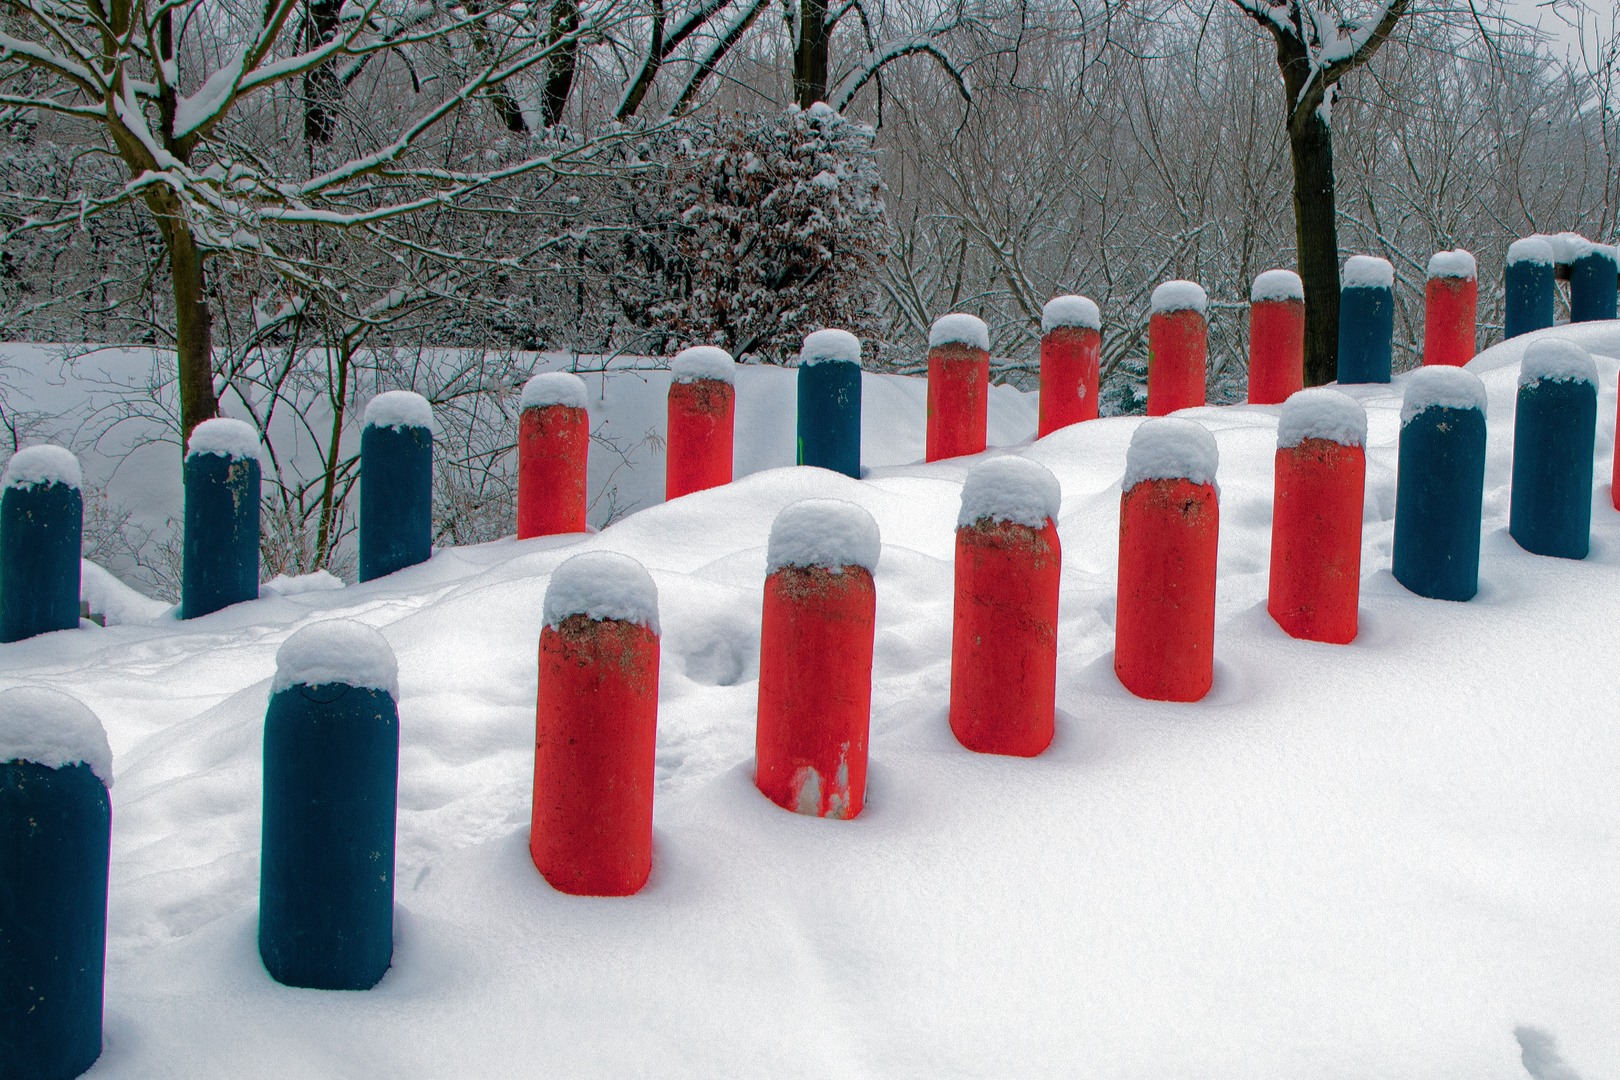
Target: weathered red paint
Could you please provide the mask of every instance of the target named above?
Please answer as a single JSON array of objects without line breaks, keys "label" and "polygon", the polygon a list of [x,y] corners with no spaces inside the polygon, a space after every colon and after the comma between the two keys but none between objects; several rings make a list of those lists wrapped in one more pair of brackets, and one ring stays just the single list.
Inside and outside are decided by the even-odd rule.
[{"label": "weathered red paint", "polygon": [[518,442],[519,460],[517,515],[517,534],[519,539],[586,530],[589,424],[586,409],[557,404],[522,409]]},{"label": "weathered red paint", "polygon": [[717,379],[696,379],[689,382],[672,382],[669,390],[666,442],[666,501],[694,492],[730,483],[733,477],[733,442],[735,393],[733,385]]},{"label": "weathered red paint", "polygon": [[1100,334],[1096,329],[1059,325],[1042,337],[1040,347],[1040,383],[1038,437],[1043,437],[1061,428],[1098,417]]},{"label": "weathered red paint", "polygon": [[1351,642],[1357,634],[1365,465],[1365,450],[1316,437],[1276,451],[1271,558],[1267,610],[1281,627],[1293,637],[1342,644]]},{"label": "weathered red paint", "polygon": [[926,460],[933,461],[951,457],[981,453],[986,448],[989,358],[987,351],[965,343],[945,343],[930,349],[927,388]]},{"label": "weathered red paint", "polygon": [[1280,404],[1303,387],[1303,360],[1305,309],[1303,299],[1290,298],[1255,301],[1250,306],[1250,349],[1248,401],[1252,404]]},{"label": "weathered red paint", "polygon": [[1142,480],[1122,495],[1116,621],[1115,672],[1124,686],[1138,697],[1170,701],[1195,701],[1205,696],[1212,684],[1219,503],[1214,487],[1180,478]]},{"label": "weathered red paint", "polygon": [[1436,277],[1427,279],[1424,334],[1424,365],[1463,366],[1475,356],[1478,282],[1475,278]]},{"label": "weathered red paint", "polygon": [[[1616,438],[1611,489],[1611,499],[1616,509],[1620,511],[1620,438]],[[1617,403],[1616,431],[1620,433],[1620,403]]]},{"label": "weathered red paint", "polygon": [[1147,416],[1163,416],[1185,408],[1204,405],[1207,357],[1207,322],[1203,314],[1192,309],[1152,313],[1149,326],[1149,364]]}]

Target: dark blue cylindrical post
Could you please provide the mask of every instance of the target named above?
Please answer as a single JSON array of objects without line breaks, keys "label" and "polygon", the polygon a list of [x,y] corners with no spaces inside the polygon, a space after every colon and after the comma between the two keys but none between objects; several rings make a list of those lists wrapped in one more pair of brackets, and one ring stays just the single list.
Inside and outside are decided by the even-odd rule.
[{"label": "dark blue cylindrical post", "polygon": [[260,507],[260,471],[257,433],[246,422],[218,417],[199,424],[192,433],[184,466],[185,498],[182,579],[181,619],[200,617],[233,604],[257,598],[259,581]]},{"label": "dark blue cylindrical post", "polygon": [[398,759],[397,670],[391,649],[378,631],[353,621],[337,619],[311,624],[292,635],[280,648],[265,721],[259,943],[260,956],[272,977],[285,985],[334,990],[365,990],[377,984],[391,963],[393,937],[393,886]]},{"label": "dark blue cylindrical post", "polygon": [[101,723],[86,706],[64,693],[35,687],[19,687],[0,693],[0,1075],[12,1080],[67,1080],[89,1070],[101,1053],[107,893],[109,864],[111,755]]},{"label": "dark blue cylindrical post", "polygon": [[1597,370],[1589,353],[1571,341],[1552,337],[1531,342],[1522,359],[1517,398],[1509,532],[1523,549],[1539,555],[1584,559],[1589,548],[1596,420]]},{"label": "dark blue cylindrical post", "polygon": [[1393,319],[1393,268],[1387,260],[1366,256],[1351,256],[1342,271],[1337,380],[1340,384],[1369,383],[1387,383],[1391,380]]},{"label": "dark blue cylindrical post", "polygon": [[1552,246],[1540,235],[1519,239],[1509,246],[1504,272],[1505,312],[1504,338],[1509,338],[1553,326],[1555,305],[1554,254]]},{"label": "dark blue cylindrical post", "polygon": [[1605,245],[1590,244],[1570,264],[1570,299],[1571,321],[1578,322],[1615,319],[1620,298],[1620,269],[1617,265],[1615,248]]},{"label": "dark blue cylindrical post", "polygon": [[1462,368],[1435,366],[1413,372],[1404,397],[1399,448],[1393,558],[1393,576],[1411,591],[1432,598],[1467,602],[1477,593],[1486,441],[1485,389],[1478,377]]},{"label": "dark blue cylindrical post", "polygon": [[367,581],[428,560],[431,554],[432,499],[432,408],[423,396],[407,391],[389,391],[374,397],[366,409],[361,445],[359,581]]},{"label": "dark blue cylindrical post", "polygon": [[860,341],[848,331],[828,329],[811,333],[804,339],[798,372],[797,464],[827,468],[860,479],[862,370]]},{"label": "dark blue cylindrical post", "polygon": [[0,635],[0,642],[14,642],[42,633],[78,627],[80,591],[80,563],[83,509],[81,471],[76,457],[66,449],[50,444],[21,449],[12,456],[0,481]]}]

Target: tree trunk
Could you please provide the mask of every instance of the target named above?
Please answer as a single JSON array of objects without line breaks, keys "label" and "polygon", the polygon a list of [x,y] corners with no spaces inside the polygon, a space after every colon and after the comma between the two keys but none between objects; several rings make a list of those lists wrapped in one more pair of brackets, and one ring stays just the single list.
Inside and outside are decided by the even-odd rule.
[{"label": "tree trunk", "polygon": [[827,5],[825,0],[800,0],[799,36],[794,53],[793,85],[795,101],[800,108],[807,109],[816,102],[826,100],[828,89],[828,67],[831,30],[827,22]]},{"label": "tree trunk", "polygon": [[555,0],[552,7],[549,34],[549,42],[555,49],[549,61],[549,71],[544,90],[544,106],[545,121],[548,126],[554,126],[560,122],[572,87],[576,70],[578,38],[563,39],[576,31],[578,24],[578,0]]},{"label": "tree trunk", "polygon": [[[336,112],[342,93],[333,61],[327,61],[304,75],[303,80],[305,139],[312,144],[327,144],[336,134]],[[308,5],[303,31],[305,49],[314,50],[330,42],[336,30],[342,0],[317,0]]]},{"label": "tree trunk", "polygon": [[1332,140],[1330,127],[1313,107],[1288,125],[1294,176],[1294,205],[1299,272],[1304,286],[1306,318],[1304,349],[1304,381],[1307,386],[1321,385],[1337,379],[1338,328],[1340,303]]},{"label": "tree trunk", "polygon": [[182,430],[182,454],[194,428],[200,423],[218,415],[218,402],[213,385],[211,315],[204,295],[203,258],[189,229],[176,218],[159,216],[158,221],[168,251],[176,309],[177,376]]}]

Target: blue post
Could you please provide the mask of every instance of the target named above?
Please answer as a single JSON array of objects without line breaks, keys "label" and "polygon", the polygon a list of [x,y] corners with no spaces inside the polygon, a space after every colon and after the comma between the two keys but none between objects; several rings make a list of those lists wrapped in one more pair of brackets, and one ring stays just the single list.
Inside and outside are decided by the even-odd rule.
[{"label": "blue post", "polygon": [[1588,352],[1572,342],[1554,337],[1533,342],[1523,356],[1517,398],[1509,533],[1525,550],[1541,555],[1583,560],[1589,551],[1596,418],[1597,370]]},{"label": "blue post", "polygon": [[22,687],[0,693],[0,923],[0,1075],[12,1080],[67,1080],[89,1070],[101,1053],[106,920],[110,835],[110,754],[101,724],[90,710],[70,696],[44,688]]},{"label": "blue post", "polygon": [[1437,599],[1467,601],[1477,593],[1486,440],[1485,389],[1477,376],[1461,368],[1434,365],[1414,372],[1405,392],[1399,447],[1393,558],[1393,573],[1397,580],[1416,594]]},{"label": "blue post", "polygon": [[1617,265],[1613,248],[1592,244],[1593,249],[1573,260],[1570,272],[1570,298],[1571,322],[1610,320],[1617,318],[1617,303],[1620,299],[1620,269]]},{"label": "blue post", "polygon": [[1540,237],[1529,237],[1515,241],[1509,248],[1504,271],[1505,313],[1504,338],[1510,338],[1554,325],[1555,280],[1554,265],[1555,259],[1552,246]]},{"label": "blue post", "polygon": [[361,446],[359,581],[368,581],[429,559],[431,552],[432,503],[432,413],[430,404],[420,395],[406,391],[390,391],[374,397],[366,409]]},{"label": "blue post", "polygon": [[1337,380],[1340,384],[1387,383],[1391,380],[1393,320],[1393,267],[1384,259],[1353,255],[1347,262],[1342,274]]},{"label": "blue post", "polygon": [[15,452],[0,479],[0,498],[0,642],[13,642],[46,632],[77,628],[79,615],[81,542],[83,511],[81,468],[72,453],[56,445],[38,445]]},{"label": "blue post", "polygon": [[236,603],[257,599],[259,582],[260,504],[261,471],[257,456],[258,438],[253,428],[238,420],[215,418],[198,425],[192,433],[184,468],[185,498],[182,579],[181,619],[197,618]]},{"label": "blue post", "polygon": [[377,630],[340,618],[312,624],[292,635],[281,647],[265,722],[259,941],[260,956],[272,977],[285,985],[334,990],[365,990],[377,984],[391,963],[393,937],[393,885],[398,760],[397,671],[392,651]]},{"label": "blue post", "polygon": [[804,339],[798,372],[797,464],[827,468],[860,479],[862,378],[859,339],[846,331],[830,329],[813,332]]}]

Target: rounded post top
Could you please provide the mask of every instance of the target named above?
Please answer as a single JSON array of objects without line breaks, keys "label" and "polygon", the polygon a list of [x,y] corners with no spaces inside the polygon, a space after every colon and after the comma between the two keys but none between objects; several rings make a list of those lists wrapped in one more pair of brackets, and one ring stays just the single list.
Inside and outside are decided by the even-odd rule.
[{"label": "rounded post top", "polygon": [[1474,409],[1485,415],[1487,397],[1484,384],[1475,374],[1460,367],[1437,365],[1420,368],[1411,373],[1405,391],[1401,413],[1401,423],[1403,428],[1424,411],[1433,407],[1460,409]]},{"label": "rounded post top", "polygon": [[1308,439],[1322,439],[1348,446],[1365,446],[1367,430],[1367,419],[1364,407],[1353,398],[1339,391],[1319,387],[1300,390],[1291,395],[1282,407],[1279,419],[1277,446],[1280,450],[1295,447]]},{"label": "rounded post top", "polygon": [[800,366],[807,366],[822,362],[839,361],[859,365],[861,361],[861,342],[853,333],[839,329],[829,328],[812,332],[804,338],[799,358]]},{"label": "rounded post top", "polygon": [[818,498],[798,501],[780,511],[772,525],[767,548],[767,573],[771,574],[785,567],[823,567],[836,572],[846,566],[859,566],[875,573],[881,551],[880,531],[875,520],[864,508],[843,500]]},{"label": "rounded post top", "polygon": [[222,417],[205,420],[193,429],[187,450],[187,458],[208,454],[234,459],[257,461],[259,452],[259,435],[251,425],[239,420]]},{"label": "rounded post top", "polygon": [[591,551],[572,556],[554,570],[548,583],[543,602],[544,624],[556,630],[571,615],[582,614],[593,620],[618,620],[644,626],[656,636],[660,633],[657,588],[651,577],[641,563],[630,556],[610,551]]},{"label": "rounded post top", "polygon": [[1573,341],[1560,337],[1539,338],[1527,346],[1522,357],[1518,385],[1522,388],[1536,385],[1543,381],[1581,381],[1597,386],[1599,380],[1596,365],[1589,352]]},{"label": "rounded post top", "polygon": [[952,313],[938,317],[929,328],[928,344],[930,349],[953,343],[963,344],[989,352],[988,326],[979,317],[963,313]]},{"label": "rounded post top", "polygon": [[394,390],[375,395],[368,404],[364,414],[363,427],[391,428],[402,429],[414,427],[431,431],[433,427],[433,412],[431,404],[421,395],[407,390]]},{"label": "rounded post top", "polygon": [[1215,485],[1219,454],[1213,435],[1201,425],[1193,421],[1175,417],[1162,417],[1144,420],[1132,435],[1127,453],[1125,474],[1122,481],[1122,490],[1128,491],[1141,481],[1155,479],[1186,479],[1195,484]]},{"label": "rounded post top", "polygon": [[355,620],[336,618],[312,623],[303,627],[287,638],[278,649],[276,673],[271,686],[272,695],[299,685],[313,686],[339,684],[385,692],[397,702],[399,697],[397,661],[386,639],[378,630]]},{"label": "rounded post top", "polygon": [[1162,283],[1154,289],[1151,299],[1151,313],[1156,314],[1166,314],[1184,310],[1192,310],[1202,315],[1206,313],[1208,301],[1207,294],[1201,285],[1191,281],[1181,280],[1171,280]]},{"label": "rounded post top", "polygon": [[571,372],[542,372],[531,377],[524,385],[520,401],[520,410],[557,405],[573,408],[587,409],[588,389],[583,379]]},{"label": "rounded post top", "polygon": [[1100,309],[1096,303],[1087,297],[1078,295],[1060,295],[1049,300],[1043,307],[1041,323],[1042,336],[1060,327],[1073,327],[1101,331]]},{"label": "rounded post top", "polygon": [[104,786],[111,788],[113,779],[111,751],[104,728],[95,713],[75,697],[56,690],[37,686],[19,686],[0,692],[0,762],[25,761],[56,769],[81,763],[88,765]]},{"label": "rounded post top", "polygon": [[1354,255],[1347,260],[1341,272],[1341,288],[1374,288],[1393,289],[1394,281],[1394,268],[1388,260],[1372,256]]},{"label": "rounded post top", "polygon": [[0,477],[0,489],[60,483],[75,489],[82,488],[82,472],[78,459],[71,451],[53,444],[38,444],[21,449],[13,454]]},{"label": "rounded post top", "polygon": [[1251,289],[1251,303],[1269,301],[1304,300],[1304,292],[1302,280],[1294,271],[1283,269],[1274,269],[1265,271],[1256,277]]},{"label": "rounded post top", "polygon": [[1035,529],[1043,528],[1048,520],[1055,522],[1059,514],[1061,502],[1061,489],[1057,478],[1044,466],[1023,456],[1009,455],[989,459],[976,465],[969,471],[963,486],[957,528],[969,526],[983,519],[1011,522]]},{"label": "rounded post top", "polygon": [[694,346],[682,350],[671,360],[670,367],[676,383],[689,383],[705,379],[734,384],[735,376],[735,361],[727,351],[714,346]]}]

